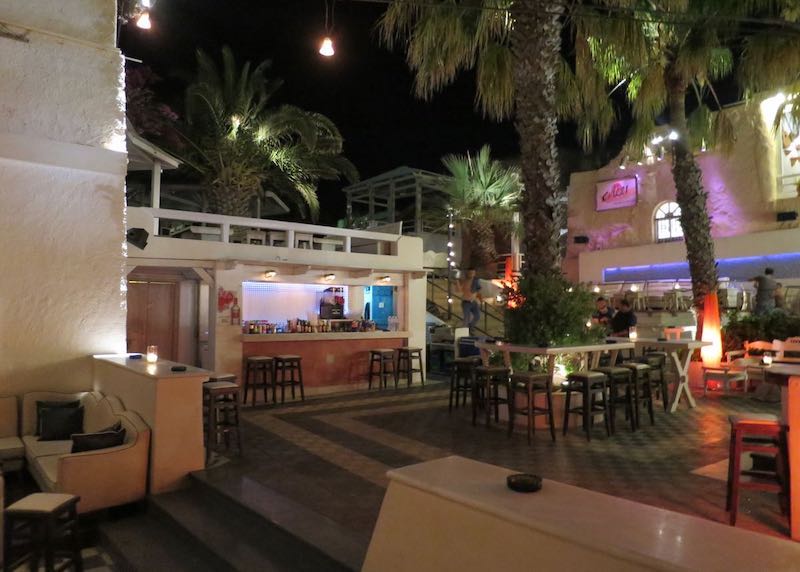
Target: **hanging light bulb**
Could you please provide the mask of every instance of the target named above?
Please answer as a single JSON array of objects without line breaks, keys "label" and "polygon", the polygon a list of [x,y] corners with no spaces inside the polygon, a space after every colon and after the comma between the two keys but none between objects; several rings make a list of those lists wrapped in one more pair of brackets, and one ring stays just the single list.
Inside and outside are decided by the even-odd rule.
[{"label": "hanging light bulb", "polygon": [[674,141],[678,139],[679,137],[678,133],[677,132],[673,130],[672,132],[671,130],[668,136],[669,140]]},{"label": "hanging light bulb", "polygon": [[326,36],[322,41],[319,50],[319,54],[326,57],[332,57],[335,53],[333,41],[330,36]]},{"label": "hanging light bulb", "polygon": [[149,11],[143,11],[137,18],[136,22],[136,26],[142,29],[147,29],[147,30],[151,29],[152,25],[150,18]]}]

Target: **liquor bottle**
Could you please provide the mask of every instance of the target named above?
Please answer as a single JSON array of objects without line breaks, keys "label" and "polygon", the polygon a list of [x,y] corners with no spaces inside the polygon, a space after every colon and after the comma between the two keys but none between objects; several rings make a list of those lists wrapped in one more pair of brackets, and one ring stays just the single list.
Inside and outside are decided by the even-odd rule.
[{"label": "liquor bottle", "polygon": [[240,308],[238,304],[238,299],[234,296],[234,301],[231,310],[231,316],[230,314],[231,321],[231,325],[239,325],[241,317],[241,312]]}]

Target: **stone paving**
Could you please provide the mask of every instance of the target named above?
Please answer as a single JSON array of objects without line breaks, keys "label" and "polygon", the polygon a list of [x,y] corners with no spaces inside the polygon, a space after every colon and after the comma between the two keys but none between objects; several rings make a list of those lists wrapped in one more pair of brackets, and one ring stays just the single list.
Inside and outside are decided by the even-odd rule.
[{"label": "stone paving", "polygon": [[[682,408],[672,416],[657,408],[655,427],[644,420],[642,428],[634,433],[619,419],[616,434],[608,439],[598,428],[589,444],[577,427],[553,444],[545,430],[538,430],[530,447],[522,430],[508,439],[505,424],[472,427],[469,407],[447,412],[447,386],[430,384],[424,389],[385,390],[311,399],[277,407],[263,406],[244,410],[245,458],[233,463],[248,476],[329,517],[368,539],[376,520],[387,482],[385,472],[393,468],[455,454],[521,471],[539,474],[546,478],[725,523],[725,481],[692,472],[725,474],[711,466],[727,459],[729,430],[727,416],[735,412],[778,412],[779,405],[761,403],[748,397],[715,395],[699,399],[696,410]],[[775,495],[744,490],[738,526],[779,536],[788,534],[786,518],[780,515]]]}]

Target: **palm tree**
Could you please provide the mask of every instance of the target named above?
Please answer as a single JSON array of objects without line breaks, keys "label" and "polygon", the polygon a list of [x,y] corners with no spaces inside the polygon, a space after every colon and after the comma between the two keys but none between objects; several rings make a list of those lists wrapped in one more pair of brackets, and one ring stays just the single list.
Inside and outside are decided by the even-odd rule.
[{"label": "palm tree", "polygon": [[455,219],[461,222],[462,239],[470,245],[470,259],[466,261],[466,266],[473,266],[480,269],[486,269],[496,261],[495,235],[498,230],[509,230],[511,226],[512,216],[520,198],[522,190],[520,174],[516,168],[504,166],[501,162],[491,159],[491,151],[489,145],[484,145],[476,155],[448,155],[441,160],[452,177],[450,184],[445,188]]},{"label": "palm tree", "polygon": [[427,99],[454,81],[460,72],[473,69],[476,73],[476,105],[488,116],[498,120],[515,117],[515,126],[520,136],[521,168],[525,189],[520,202],[524,231],[523,248],[528,273],[553,274],[559,272],[560,252],[559,236],[564,225],[566,194],[560,183],[558,161],[555,139],[557,128],[556,80],[561,59],[560,55],[563,3],[549,0],[482,0],[469,3],[457,3],[452,0],[437,0],[428,3],[392,2],[379,23],[382,40],[390,49],[402,43],[409,65],[415,73],[415,92]]},{"label": "palm tree", "polygon": [[352,183],[358,180],[357,170],[342,154],[343,139],[337,128],[327,117],[289,105],[269,106],[270,98],[282,86],[282,81],[266,78],[267,62],[263,62],[252,68],[249,62],[238,68],[230,48],[223,47],[221,68],[200,49],[197,53],[197,77],[186,91],[186,112],[188,152],[183,159],[199,173],[207,190],[210,209],[216,213],[250,217],[254,200],[265,192],[271,191],[294,205],[302,215],[309,214],[316,220],[319,210],[317,187],[319,180],[334,180],[343,177]]}]

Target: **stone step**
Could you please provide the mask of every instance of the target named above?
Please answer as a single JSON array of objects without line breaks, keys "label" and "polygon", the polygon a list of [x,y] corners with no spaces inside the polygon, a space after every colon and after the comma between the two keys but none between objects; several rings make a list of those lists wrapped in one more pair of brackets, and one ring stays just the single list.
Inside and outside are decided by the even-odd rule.
[{"label": "stone step", "polygon": [[198,542],[214,552],[217,558],[224,560],[230,570],[290,570],[305,571],[328,570],[335,571],[360,570],[370,538],[362,537],[329,519],[260,484],[228,466],[192,474],[191,488],[155,497],[150,504],[161,519],[183,529]]},{"label": "stone step", "polygon": [[114,569],[120,572],[149,572],[155,570],[168,570],[172,572],[208,572],[231,570],[224,562],[216,559],[214,554],[184,534],[150,514],[143,513],[101,523],[98,530],[101,546],[107,551],[114,561]]}]

